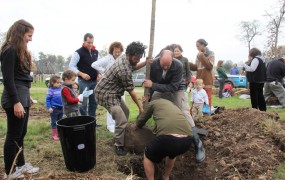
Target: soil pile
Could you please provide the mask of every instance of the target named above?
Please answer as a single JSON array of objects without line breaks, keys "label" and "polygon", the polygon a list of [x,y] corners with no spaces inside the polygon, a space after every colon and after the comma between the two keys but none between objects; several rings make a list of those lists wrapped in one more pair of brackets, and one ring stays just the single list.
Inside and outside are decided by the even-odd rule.
[{"label": "soil pile", "polygon": [[192,179],[272,179],[273,174],[279,164],[280,165],[284,159],[284,152],[281,151],[278,144],[272,139],[273,135],[265,135],[264,124],[268,119],[278,120],[280,118],[275,114],[261,112],[255,109],[249,108],[240,108],[242,109],[225,110],[220,114],[215,115],[207,119],[203,119],[196,123],[197,125],[209,131],[209,136],[202,139],[206,150],[206,160],[200,164],[194,164],[194,151],[189,151],[178,159],[177,164],[174,170],[174,179],[187,179],[188,177]]}]

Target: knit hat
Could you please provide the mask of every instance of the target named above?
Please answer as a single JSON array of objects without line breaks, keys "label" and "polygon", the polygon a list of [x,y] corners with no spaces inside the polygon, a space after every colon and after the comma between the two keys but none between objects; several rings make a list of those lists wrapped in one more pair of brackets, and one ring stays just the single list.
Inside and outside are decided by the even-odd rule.
[{"label": "knit hat", "polygon": [[198,39],[196,43],[202,44],[206,46],[209,44],[203,39]]}]

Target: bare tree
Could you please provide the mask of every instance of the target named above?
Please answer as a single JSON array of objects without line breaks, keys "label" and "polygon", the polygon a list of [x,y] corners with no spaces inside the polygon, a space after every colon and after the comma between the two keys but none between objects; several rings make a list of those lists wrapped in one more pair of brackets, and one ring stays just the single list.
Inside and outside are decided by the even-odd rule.
[{"label": "bare tree", "polygon": [[232,60],[229,60],[225,61],[223,66],[226,72],[229,73],[231,69],[232,68],[234,63],[233,62]]},{"label": "bare tree", "polygon": [[259,21],[255,20],[252,21],[242,21],[240,24],[240,28],[242,32],[240,36],[239,34],[239,39],[245,43],[246,43],[249,50],[251,49],[251,43],[256,35],[261,35],[261,32],[259,31],[260,25]]},{"label": "bare tree", "polygon": [[103,49],[99,51],[99,55],[100,57],[104,57],[104,56],[108,55],[108,49],[106,45],[104,45]]},{"label": "bare tree", "polygon": [[[155,26],[155,20],[156,4],[156,0],[152,0],[152,5],[151,20],[150,37],[150,42],[149,47],[148,58],[151,58],[153,55],[154,40]],[[150,88],[145,88],[144,93],[144,97],[145,95],[146,100],[144,104],[144,106],[146,106],[150,97]],[[146,65],[146,79],[150,79],[150,65],[148,62]]]},{"label": "bare tree", "polygon": [[279,7],[277,7],[277,8],[279,12],[271,13],[270,14],[267,10],[265,16],[267,16],[270,20],[267,26],[269,35],[268,38],[267,48],[271,49],[266,54],[270,57],[277,57],[278,55],[278,45],[279,35],[281,32],[280,28],[281,28],[282,23],[284,22],[285,6],[285,0],[279,0]]}]

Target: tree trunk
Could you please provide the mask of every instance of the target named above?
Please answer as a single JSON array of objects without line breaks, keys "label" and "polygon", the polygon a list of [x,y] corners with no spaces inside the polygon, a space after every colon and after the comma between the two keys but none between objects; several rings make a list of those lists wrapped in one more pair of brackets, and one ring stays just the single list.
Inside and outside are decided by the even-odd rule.
[{"label": "tree trunk", "polygon": [[[151,58],[153,54],[154,41],[155,25],[155,20],[156,4],[156,0],[152,0],[152,5],[151,20],[150,37],[150,42],[149,47],[148,58]],[[148,101],[150,97],[150,88],[145,88],[144,91],[144,95],[146,99],[146,100],[143,105],[145,107],[148,103]],[[150,65],[148,62],[146,65],[146,79],[149,80],[150,78]]]}]

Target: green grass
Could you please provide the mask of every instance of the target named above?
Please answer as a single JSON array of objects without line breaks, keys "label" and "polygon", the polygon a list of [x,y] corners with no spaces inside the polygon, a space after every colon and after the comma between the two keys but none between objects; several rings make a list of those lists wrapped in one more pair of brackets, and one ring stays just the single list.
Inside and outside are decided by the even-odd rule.
[{"label": "green grass", "polygon": [[249,99],[244,99],[246,100],[239,99],[239,97],[238,96],[234,96],[229,98],[223,98],[221,99],[215,96],[213,96],[212,99],[213,106],[216,106],[223,107],[223,106],[228,109],[233,108],[249,107],[251,106],[250,101]]},{"label": "green grass", "polygon": [[46,86],[44,82],[35,82],[37,83],[33,82],[31,85],[32,89],[33,87],[40,88],[46,88]]}]

